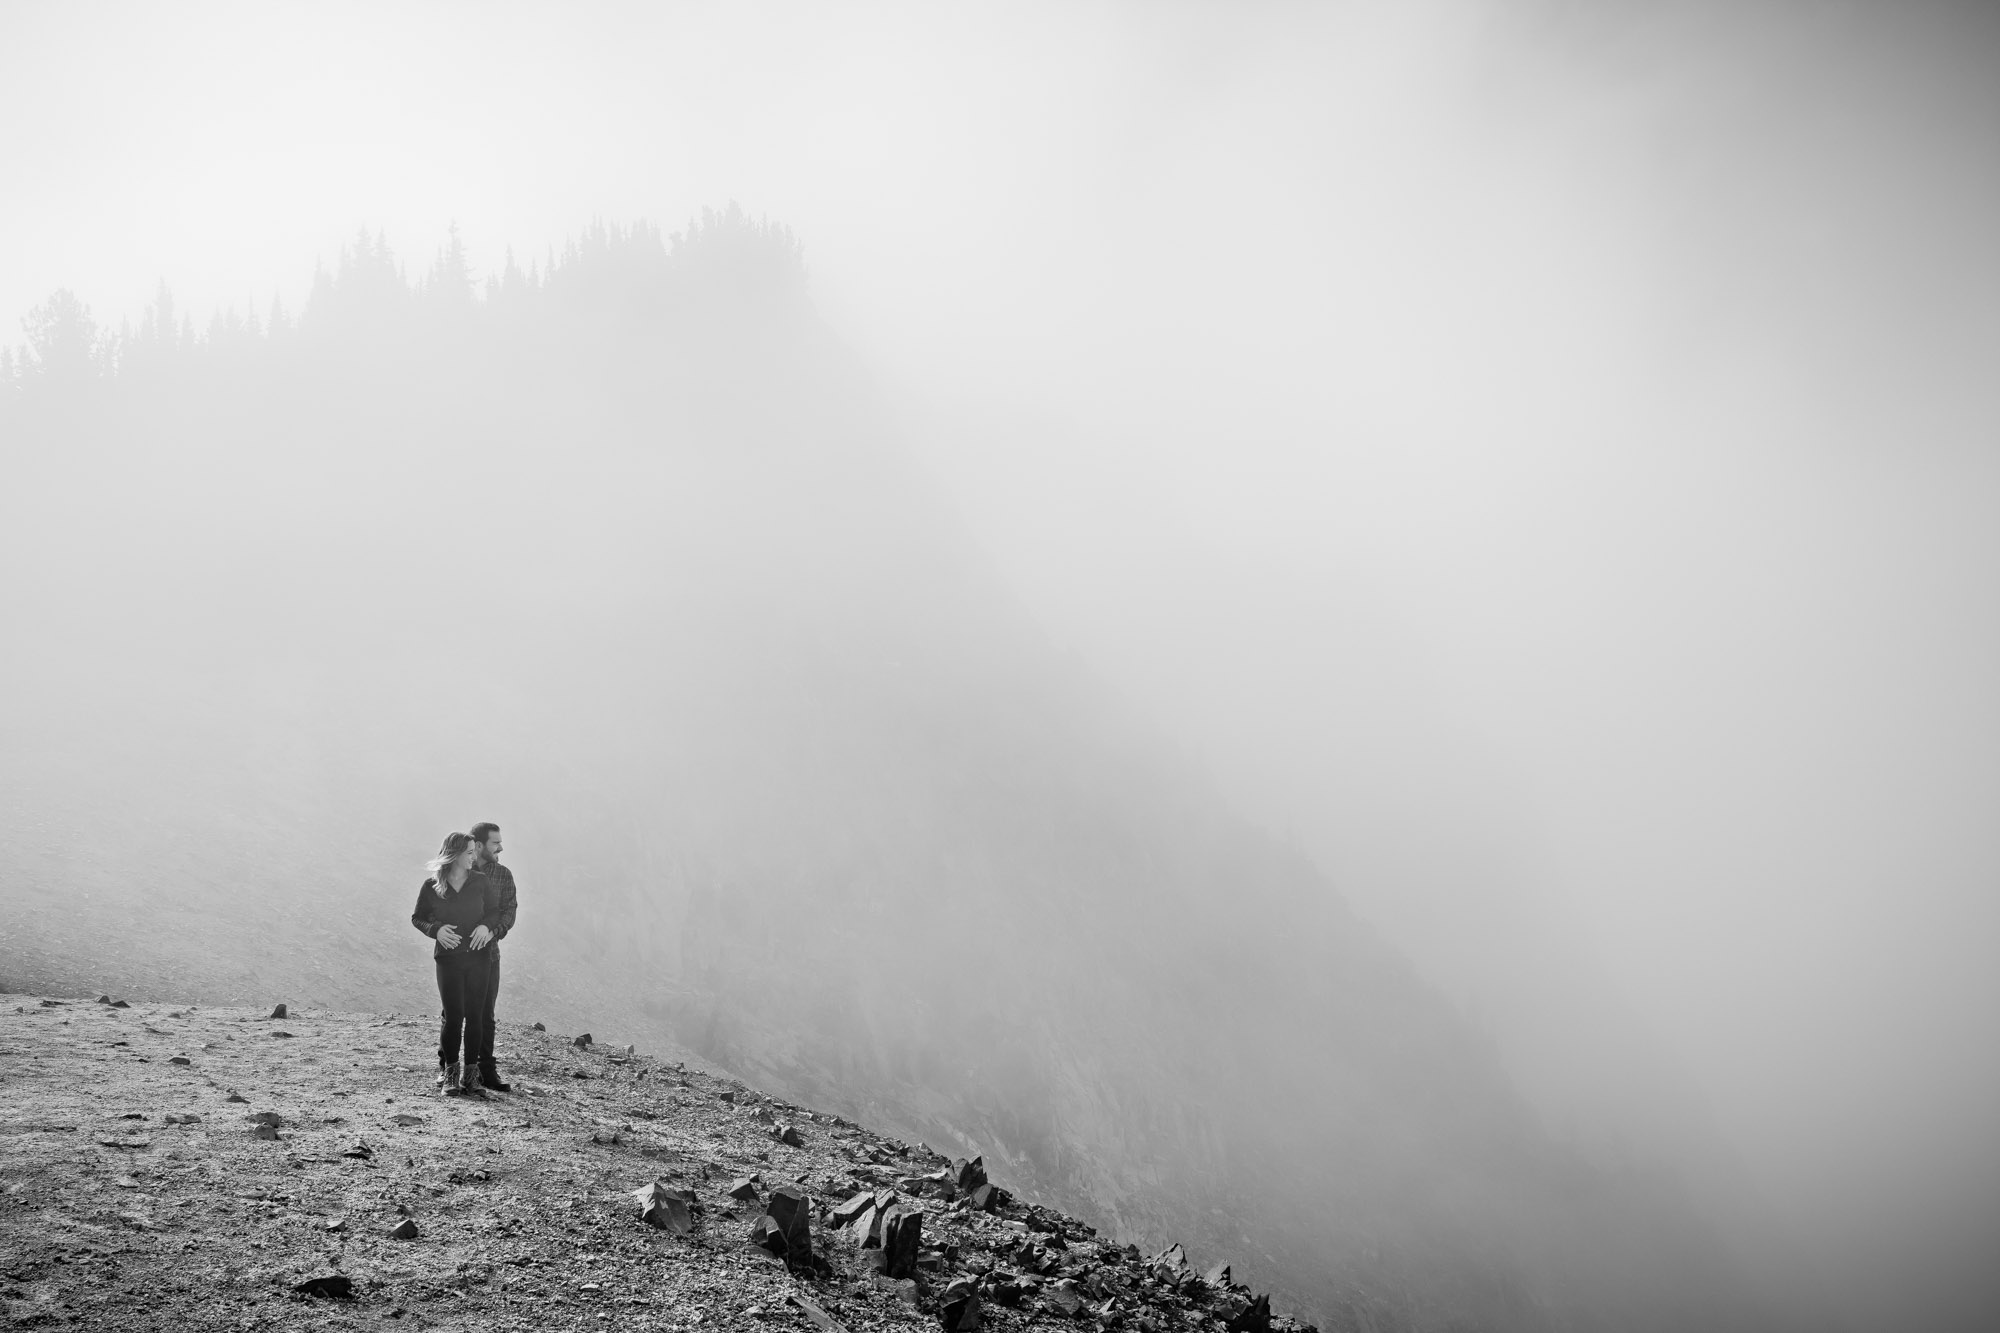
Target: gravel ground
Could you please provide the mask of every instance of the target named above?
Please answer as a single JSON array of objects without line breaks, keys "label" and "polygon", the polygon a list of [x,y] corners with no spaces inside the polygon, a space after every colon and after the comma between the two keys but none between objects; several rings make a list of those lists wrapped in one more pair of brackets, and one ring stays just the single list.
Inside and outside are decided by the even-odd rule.
[{"label": "gravel ground", "polygon": [[[514,1092],[476,1101],[433,1092],[435,1022],[318,1011],[288,1014],[8,995],[0,1000],[0,1309],[16,1326],[140,1329],[571,1329],[940,1328],[940,1294],[954,1277],[980,1285],[985,1329],[1223,1329],[1257,1324],[1246,1293],[1098,1241],[1088,1227],[1047,1210],[1006,1201],[988,1214],[949,1200],[952,1165],[929,1150],[764,1097],[728,1079],[508,1023],[500,1026],[498,1057]],[[825,1211],[860,1190],[880,1187],[923,1207],[923,1265],[914,1281],[892,1282],[874,1272]],[[813,1198],[816,1268],[796,1273],[746,1240],[762,1204],[729,1198],[730,1185],[747,1176],[760,1191],[798,1184]],[[695,1195],[694,1229],[683,1236],[644,1223],[631,1192],[657,1180]],[[350,1298],[299,1295],[297,1284],[332,1274],[351,1280]],[[418,1230],[413,1240],[390,1235],[407,1220]],[[777,1141],[789,1125],[802,1146]]]}]

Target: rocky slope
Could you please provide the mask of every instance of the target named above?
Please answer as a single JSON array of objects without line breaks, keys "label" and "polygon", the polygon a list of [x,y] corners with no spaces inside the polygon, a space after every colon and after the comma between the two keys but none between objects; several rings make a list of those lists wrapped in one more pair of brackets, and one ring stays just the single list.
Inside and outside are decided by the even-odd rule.
[{"label": "rocky slope", "polygon": [[514,1091],[478,1102],[431,1091],[429,1021],[318,1011],[286,1013],[8,995],[0,1015],[0,1302],[15,1325],[83,1328],[446,1327],[519,1328],[975,1328],[1285,1329],[1299,1327],[1215,1266],[1200,1275],[1178,1245],[1155,1257],[1099,1239],[1088,1225],[1012,1197],[980,1169],[685,1065],[517,1025],[502,1025],[501,1057]]}]

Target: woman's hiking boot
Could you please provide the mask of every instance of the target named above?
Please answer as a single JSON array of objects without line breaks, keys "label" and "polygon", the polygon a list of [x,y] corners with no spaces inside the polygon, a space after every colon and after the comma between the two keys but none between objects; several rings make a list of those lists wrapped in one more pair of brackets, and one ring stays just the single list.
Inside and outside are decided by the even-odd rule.
[{"label": "woman's hiking boot", "polygon": [[462,1096],[486,1099],[487,1095],[482,1083],[479,1069],[475,1063],[466,1063],[463,1068],[463,1074],[460,1090]]},{"label": "woman's hiking boot", "polygon": [[438,1092],[444,1096],[456,1096],[461,1094],[461,1066],[457,1063],[449,1063],[441,1066],[438,1078]]},{"label": "woman's hiking boot", "polygon": [[479,1076],[483,1088],[490,1092],[508,1093],[512,1091],[511,1085],[500,1078],[496,1065],[482,1063],[479,1069]]}]

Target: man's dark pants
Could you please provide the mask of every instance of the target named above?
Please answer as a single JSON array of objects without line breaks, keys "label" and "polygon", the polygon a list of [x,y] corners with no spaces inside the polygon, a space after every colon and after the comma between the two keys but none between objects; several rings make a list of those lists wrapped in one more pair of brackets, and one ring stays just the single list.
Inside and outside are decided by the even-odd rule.
[{"label": "man's dark pants", "polygon": [[478,1057],[479,1066],[483,1076],[493,1075],[496,1070],[494,1052],[494,1021],[500,982],[500,958],[498,944],[487,945],[485,951],[488,955],[485,986],[482,997],[482,1042]]}]

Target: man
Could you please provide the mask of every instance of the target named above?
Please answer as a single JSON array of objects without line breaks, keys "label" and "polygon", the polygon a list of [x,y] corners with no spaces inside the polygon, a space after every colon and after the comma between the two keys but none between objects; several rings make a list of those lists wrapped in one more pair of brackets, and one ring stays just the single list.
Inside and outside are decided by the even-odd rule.
[{"label": "man", "polygon": [[501,1080],[496,1066],[493,1045],[493,1025],[500,979],[499,941],[507,935],[515,922],[517,911],[516,886],[510,870],[498,862],[503,846],[499,825],[482,821],[471,828],[470,836],[479,850],[475,868],[487,878],[499,906],[491,929],[483,923],[475,927],[468,941],[471,948],[488,950],[487,983],[483,996],[484,1035],[478,1061],[481,1084],[487,1089],[504,1093],[511,1091],[511,1085]]}]

